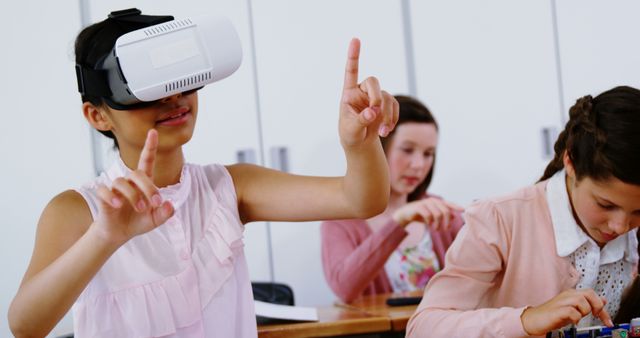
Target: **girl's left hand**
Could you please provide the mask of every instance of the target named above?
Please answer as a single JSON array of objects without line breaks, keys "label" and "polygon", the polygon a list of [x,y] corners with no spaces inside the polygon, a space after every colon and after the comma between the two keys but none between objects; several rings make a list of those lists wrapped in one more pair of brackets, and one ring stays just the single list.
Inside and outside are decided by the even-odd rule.
[{"label": "girl's left hand", "polygon": [[393,96],[381,89],[378,80],[374,77],[368,77],[362,82],[358,84],[358,76],[360,41],[354,38],[350,43],[345,73],[344,84],[340,107],[339,133],[343,147],[351,147],[376,141],[379,135],[384,137],[395,127],[399,113],[399,105]]},{"label": "girl's left hand", "polygon": [[559,329],[569,324],[577,324],[584,317],[591,313],[602,321],[606,326],[611,327],[614,325],[610,316],[605,308],[607,301],[604,297],[598,296],[593,289],[570,289],[564,291],[543,304],[533,307],[528,307],[522,312],[521,317],[522,327],[528,335],[544,335],[548,332]]},{"label": "girl's left hand", "polygon": [[393,220],[401,226],[405,226],[414,221],[422,222],[433,227],[433,230],[437,231],[441,229],[445,230],[449,230],[452,220],[455,216],[455,213],[464,211],[464,208],[454,203],[435,197],[430,197],[410,202],[399,208],[392,215]]}]

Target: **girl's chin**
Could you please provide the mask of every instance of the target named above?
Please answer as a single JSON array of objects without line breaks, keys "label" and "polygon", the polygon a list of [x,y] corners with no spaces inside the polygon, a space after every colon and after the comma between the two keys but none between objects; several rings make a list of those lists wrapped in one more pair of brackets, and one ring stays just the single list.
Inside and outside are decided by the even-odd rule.
[{"label": "girl's chin", "polygon": [[393,192],[396,194],[401,195],[407,195],[413,192],[417,187],[418,186],[408,186],[404,185],[402,186],[393,188]]}]

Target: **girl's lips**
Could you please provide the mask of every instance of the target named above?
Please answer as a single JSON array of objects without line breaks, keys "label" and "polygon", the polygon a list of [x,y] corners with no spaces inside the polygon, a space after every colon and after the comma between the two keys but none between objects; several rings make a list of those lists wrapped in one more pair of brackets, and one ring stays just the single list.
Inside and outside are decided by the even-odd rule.
[{"label": "girl's lips", "polygon": [[182,107],[172,111],[168,114],[164,115],[162,118],[157,121],[157,125],[166,126],[174,126],[181,125],[188,121],[191,115],[190,110],[186,107]]},{"label": "girl's lips", "polygon": [[615,233],[611,234],[603,232],[601,232],[602,237],[607,241],[609,241],[613,240],[619,236]]},{"label": "girl's lips", "polygon": [[403,177],[404,181],[411,185],[417,184],[419,181],[419,179],[414,177]]}]

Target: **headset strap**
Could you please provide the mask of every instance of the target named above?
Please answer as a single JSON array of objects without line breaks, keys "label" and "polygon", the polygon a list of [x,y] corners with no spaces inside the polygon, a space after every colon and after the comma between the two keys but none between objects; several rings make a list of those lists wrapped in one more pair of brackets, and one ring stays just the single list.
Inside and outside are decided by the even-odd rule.
[{"label": "headset strap", "polygon": [[140,10],[136,8],[130,8],[125,10],[113,11],[108,15],[108,19],[110,19],[118,22],[122,22],[137,23],[144,24],[149,26],[173,20],[175,18],[172,16],[162,16],[142,15]]},{"label": "headset strap", "polygon": [[75,67],[78,86],[78,90],[82,96],[89,95],[89,96],[108,97],[113,94],[107,84],[107,72],[103,70],[96,70],[88,68],[76,63]]},{"label": "headset strap", "polygon": [[[89,68],[83,65],[75,64],[78,87],[78,91],[83,95],[103,97],[110,97],[112,93],[109,87],[107,77],[107,72],[104,70]],[[112,20],[117,22],[138,24],[141,26],[146,27],[173,20],[174,16],[160,16],[142,15],[140,10],[136,8],[130,8],[125,10],[113,11],[108,16],[108,20]]]}]

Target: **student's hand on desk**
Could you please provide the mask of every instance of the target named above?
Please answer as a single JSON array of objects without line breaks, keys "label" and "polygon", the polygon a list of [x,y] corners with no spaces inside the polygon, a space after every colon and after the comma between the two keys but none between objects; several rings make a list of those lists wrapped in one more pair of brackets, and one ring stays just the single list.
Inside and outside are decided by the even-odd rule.
[{"label": "student's hand on desk", "polygon": [[362,82],[358,84],[358,75],[360,44],[359,39],[352,39],[349,46],[343,89],[340,106],[339,132],[342,144],[346,147],[352,147],[378,140],[378,135],[385,136],[395,127],[399,113],[399,105],[393,96],[381,89],[378,80],[374,77],[368,77]]},{"label": "student's hand on desk", "polygon": [[431,226],[436,231],[440,229],[447,230],[451,227],[451,222],[455,216],[455,211],[463,211],[464,208],[453,203],[434,197],[427,197],[429,198],[413,201],[397,209],[392,216],[395,222],[401,226],[405,226],[414,221],[422,222]]},{"label": "student's hand on desk", "polygon": [[570,324],[576,324],[584,317],[591,313],[609,327],[614,326],[610,316],[604,307],[606,304],[606,299],[597,295],[592,289],[583,289],[579,290],[571,289],[561,293],[542,305],[525,309],[521,316],[521,320],[524,330],[530,335],[544,335],[549,332],[563,327]]},{"label": "student's hand on desk", "polygon": [[111,189],[101,184],[98,188],[97,192],[99,199],[99,214],[94,224],[99,232],[108,242],[120,245],[137,235],[145,233],[166,222],[173,214],[174,210],[172,204],[168,201],[163,201],[157,189],[153,183],[153,171],[158,142],[158,133],[153,129],[148,132],[145,144],[141,153],[137,170],[131,172],[130,176],[117,178],[113,183]]}]

